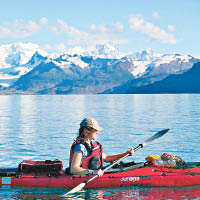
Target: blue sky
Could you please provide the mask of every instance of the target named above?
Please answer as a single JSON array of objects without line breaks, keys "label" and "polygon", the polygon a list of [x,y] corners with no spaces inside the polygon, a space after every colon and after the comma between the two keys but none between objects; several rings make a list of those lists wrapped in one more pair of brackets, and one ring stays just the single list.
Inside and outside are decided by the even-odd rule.
[{"label": "blue sky", "polygon": [[113,44],[121,51],[126,53],[131,52],[135,52],[149,48],[158,53],[176,53],[184,55],[200,56],[199,45],[200,47],[200,16],[199,12],[200,8],[200,0],[139,0],[48,0],[0,0],[0,44],[9,44],[19,42],[30,42],[38,44],[45,50],[51,52],[63,52],[72,47],[79,46],[84,48],[98,44],[102,44],[106,43]]}]

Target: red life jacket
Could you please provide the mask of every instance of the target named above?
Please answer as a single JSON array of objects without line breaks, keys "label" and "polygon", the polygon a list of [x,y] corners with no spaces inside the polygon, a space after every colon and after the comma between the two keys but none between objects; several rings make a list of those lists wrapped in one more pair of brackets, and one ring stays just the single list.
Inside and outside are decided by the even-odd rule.
[{"label": "red life jacket", "polygon": [[87,143],[82,140],[78,140],[74,142],[71,147],[70,152],[69,166],[71,166],[72,161],[74,154],[74,149],[77,144],[83,144],[90,154],[88,155],[90,156],[84,157],[82,158],[82,162],[81,167],[85,169],[93,169],[95,170],[101,168],[103,165],[103,161],[102,157],[103,149],[102,145],[98,142],[96,141],[92,143],[91,141],[91,148]]}]

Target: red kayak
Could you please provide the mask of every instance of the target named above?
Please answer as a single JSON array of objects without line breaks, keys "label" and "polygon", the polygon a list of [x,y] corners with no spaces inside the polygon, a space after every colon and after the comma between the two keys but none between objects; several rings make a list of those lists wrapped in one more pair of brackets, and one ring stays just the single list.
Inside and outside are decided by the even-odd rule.
[{"label": "red kayak", "polygon": [[[142,186],[159,186],[175,187],[200,185],[200,162],[194,162],[186,163],[182,166],[178,168],[171,168],[151,166],[146,163],[137,163],[132,162],[121,164],[107,171],[103,176],[98,178],[91,182],[86,185],[86,188],[113,187],[119,187]],[[44,171],[45,167],[43,170],[37,171],[32,167],[31,170],[26,168],[21,169],[21,164],[19,168],[13,169],[0,169],[0,185],[20,186],[35,187],[45,187],[68,188],[73,188],[79,184],[87,180],[93,176],[85,175],[69,175],[65,169],[63,172],[62,167],[55,166],[50,170]]]}]

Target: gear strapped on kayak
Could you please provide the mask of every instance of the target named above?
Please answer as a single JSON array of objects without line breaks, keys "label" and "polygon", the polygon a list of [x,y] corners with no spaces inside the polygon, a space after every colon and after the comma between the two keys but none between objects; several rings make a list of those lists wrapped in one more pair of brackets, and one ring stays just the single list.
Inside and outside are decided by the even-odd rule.
[{"label": "gear strapped on kayak", "polygon": [[57,159],[55,160],[51,160],[39,161],[25,160],[20,163],[18,167],[18,171],[21,173],[28,173],[43,174],[45,173],[49,175],[58,175],[62,172],[63,168],[63,162]]},{"label": "gear strapped on kayak", "polygon": [[171,155],[167,153],[163,153],[160,157],[160,155],[147,155],[149,156],[145,158],[147,162],[151,165],[155,166],[172,167],[178,167],[176,168],[183,166],[185,163],[180,157]]}]

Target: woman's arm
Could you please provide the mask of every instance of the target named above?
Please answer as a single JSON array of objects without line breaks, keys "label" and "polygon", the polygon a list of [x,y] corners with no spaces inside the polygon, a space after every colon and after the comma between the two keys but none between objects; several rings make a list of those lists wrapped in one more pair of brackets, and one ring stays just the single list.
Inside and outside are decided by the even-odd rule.
[{"label": "woman's arm", "polygon": [[89,174],[98,174],[96,175],[101,176],[103,175],[103,171],[101,169],[97,170],[83,169],[85,168],[79,167],[81,166],[81,162],[83,155],[82,151],[79,151],[75,153],[73,157],[70,169],[70,173],[74,174],[78,174],[82,175],[87,174],[87,176],[89,171]]},{"label": "woman's arm", "polygon": [[83,175],[81,174],[85,174],[87,173],[86,169],[85,169],[81,167],[79,166],[81,166],[81,162],[83,155],[82,151],[77,151],[74,155],[72,161],[70,169],[70,173],[75,174],[79,174]]},{"label": "woman's arm", "polygon": [[128,154],[130,154],[130,156],[133,156],[134,152],[134,150],[132,149],[129,150],[123,153],[114,155],[109,155],[103,154],[103,158],[104,162],[110,162],[115,161],[119,159]]}]

